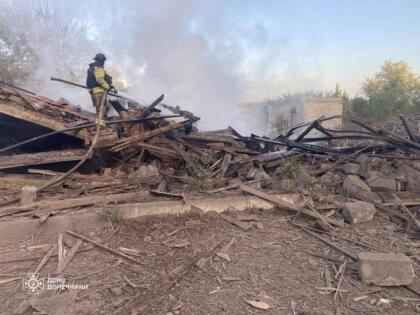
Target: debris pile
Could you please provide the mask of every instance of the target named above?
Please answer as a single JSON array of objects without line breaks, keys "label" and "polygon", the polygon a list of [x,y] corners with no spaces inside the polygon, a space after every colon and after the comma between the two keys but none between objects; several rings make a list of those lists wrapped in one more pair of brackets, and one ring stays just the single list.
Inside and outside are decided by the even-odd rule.
[{"label": "debris pile", "polygon": [[[13,220],[25,217],[38,218],[41,225],[56,215],[96,211],[111,221],[150,215],[189,212],[228,212],[220,215],[220,220],[244,233],[265,229],[271,222],[262,222],[257,215],[238,216],[236,212],[248,209],[281,209],[292,215],[283,220],[312,239],[325,245],[336,254],[308,252],[308,254],[328,261],[323,274],[326,285],[314,289],[334,296],[334,300],[350,290],[344,287],[347,278],[356,272],[362,283],[380,286],[403,286],[420,296],[420,289],[414,285],[415,273],[411,259],[405,254],[384,252],[368,244],[340,236],[340,231],[347,231],[368,224],[379,217],[393,222],[411,238],[418,238],[420,229],[417,212],[420,206],[420,152],[418,117],[379,124],[355,117],[344,117],[345,127],[340,130],[325,129],[323,122],[339,116],[325,117],[291,128],[286,134],[271,138],[256,135],[244,136],[231,127],[224,130],[202,132],[193,124],[199,120],[193,113],[162,103],[162,96],[149,106],[127,107],[116,99],[111,100],[118,115],[107,120],[106,128],[99,131],[99,142],[89,151],[95,132],[95,116],[63,100],[59,102],[10,88],[0,88],[0,126],[9,136],[2,143],[0,160],[1,220]],[[143,304],[143,310],[149,308],[165,294],[195,268],[203,269],[210,258],[228,264],[233,260],[232,250],[241,240],[235,236],[229,241],[220,241],[210,249],[194,256],[192,260],[174,271],[174,277],[161,288],[144,289],[150,299],[143,303],[143,295],[137,294],[125,305],[113,305],[113,310],[125,311],[129,308]],[[141,259],[149,259],[136,250],[124,247],[116,249],[70,230],[66,233],[79,240],[57,266],[58,274],[62,273],[71,259],[79,252],[85,250],[84,242],[127,262],[142,266]],[[191,246],[191,241],[171,238],[179,229],[167,233],[163,245],[172,249],[182,249]],[[250,307],[266,310],[273,304],[255,295],[252,299],[243,299]],[[339,244],[338,240],[363,247],[364,251],[354,252],[352,248]],[[135,291],[141,286],[125,277],[129,287]],[[55,244],[44,256],[46,262],[57,249]],[[120,288],[111,288],[112,294],[119,296],[124,294]],[[240,281],[236,277],[226,277],[219,281]],[[173,114],[164,116],[157,105]],[[366,299],[363,295],[354,298],[353,303]],[[77,170],[74,164],[85,160]],[[122,261],[109,267],[117,268]],[[62,246],[62,234],[57,243]]]},{"label": "debris pile", "polygon": [[[393,123],[394,130],[406,129],[406,135],[391,132],[388,122],[382,126],[354,117],[344,117],[348,124],[357,127],[351,130],[330,130],[323,127],[322,123],[338,116],[322,118],[290,129],[287,134],[271,139],[255,135],[243,136],[232,128],[213,132],[200,132],[193,125],[199,118],[177,107],[161,104],[162,108],[170,111],[175,115],[163,117],[156,107],[163,99],[163,95],[147,108],[139,106],[127,109],[116,98],[111,101],[119,116],[110,118],[105,129],[100,131],[99,141],[91,155],[85,156],[95,131],[95,116],[63,100],[56,102],[48,98],[34,95],[8,87],[2,87],[0,91],[0,111],[7,127],[16,120],[43,128],[37,131],[53,130],[31,138],[16,126],[7,146],[0,149],[0,169],[13,171],[0,176],[0,184],[4,204],[12,203],[26,192],[20,188],[27,186],[38,187],[36,199],[33,204],[27,202],[27,197],[21,200],[22,207],[33,206],[46,196],[50,202],[57,199],[96,196],[109,196],[138,191],[155,191],[155,196],[168,198],[180,196],[184,191],[193,194],[213,194],[246,187],[272,190],[279,193],[298,192],[308,195],[313,199],[322,198],[330,194],[340,194],[366,201],[381,202],[387,192],[417,192],[419,177],[416,153],[420,148],[417,142],[417,120],[401,118],[401,124]],[[372,217],[374,212],[369,205],[353,202],[343,203],[341,214],[349,223],[365,221]],[[62,176],[71,165],[83,158],[91,160],[80,172],[73,172],[65,179],[50,187],[46,184],[55,178]],[[59,138],[59,146],[50,151],[48,138],[65,134],[67,138]],[[110,197],[108,203],[136,201],[132,199],[123,199],[119,202]],[[46,141],[43,145],[36,146],[41,138]],[[2,217],[10,216],[11,212],[3,211]],[[296,211],[296,206],[285,207]]]}]

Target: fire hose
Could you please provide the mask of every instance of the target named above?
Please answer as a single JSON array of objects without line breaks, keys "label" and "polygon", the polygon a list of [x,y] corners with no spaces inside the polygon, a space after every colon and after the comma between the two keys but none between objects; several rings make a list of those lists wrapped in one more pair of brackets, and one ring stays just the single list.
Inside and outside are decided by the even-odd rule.
[{"label": "fire hose", "polygon": [[42,191],[50,187],[51,187],[60,182],[83,165],[93,151],[94,148],[98,139],[101,127],[100,123],[103,119],[105,106],[107,95],[107,93],[104,93],[101,100],[100,108],[98,116],[98,122],[96,128],[96,132],[92,142],[86,154],[75,166],[65,173],[57,177],[48,182],[44,185],[39,188],[38,191]]}]

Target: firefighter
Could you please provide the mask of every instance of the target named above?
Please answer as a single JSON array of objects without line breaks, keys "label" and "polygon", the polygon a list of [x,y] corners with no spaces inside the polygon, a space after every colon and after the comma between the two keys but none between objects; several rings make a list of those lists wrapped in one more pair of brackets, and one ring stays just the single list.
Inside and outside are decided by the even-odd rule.
[{"label": "firefighter", "polygon": [[[114,93],[118,93],[112,84],[112,77],[105,72],[104,65],[106,60],[106,56],[102,53],[98,53],[94,58],[95,62],[91,63],[87,71],[87,78],[86,85],[89,90],[92,100],[93,106],[95,107],[98,117],[97,122],[101,128],[105,126],[104,119],[106,118],[110,108],[106,98],[109,90]],[[104,108],[102,116],[100,112],[100,107],[102,102],[104,102]]]}]

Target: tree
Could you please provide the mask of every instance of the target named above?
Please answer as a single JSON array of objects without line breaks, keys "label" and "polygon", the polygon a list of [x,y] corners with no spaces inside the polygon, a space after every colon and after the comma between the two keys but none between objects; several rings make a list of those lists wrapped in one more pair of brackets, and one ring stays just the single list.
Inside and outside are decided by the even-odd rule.
[{"label": "tree", "polygon": [[351,110],[355,112],[362,116],[367,117],[371,116],[369,104],[367,100],[361,97],[356,97],[351,100]]},{"label": "tree", "polygon": [[9,1],[0,3],[0,72],[7,81],[22,81],[32,76],[31,80],[47,79],[48,74],[53,70],[56,74],[63,75],[71,79],[78,79],[78,75],[83,74],[86,67],[86,61],[90,59],[94,51],[94,42],[88,37],[88,24],[82,19],[74,17],[61,0],[29,0],[23,1],[19,0]]},{"label": "tree", "polygon": [[399,62],[385,61],[380,70],[374,77],[366,80],[362,85],[362,89],[365,99],[355,98],[352,103],[352,108],[356,113],[373,118],[383,119],[401,112],[415,106],[420,106],[420,77],[411,70],[407,63],[400,61]]},{"label": "tree", "polygon": [[30,74],[31,64],[36,64],[36,55],[32,49],[26,44],[25,40],[17,36],[13,36],[2,15],[0,17],[0,79],[10,82],[25,80]]}]

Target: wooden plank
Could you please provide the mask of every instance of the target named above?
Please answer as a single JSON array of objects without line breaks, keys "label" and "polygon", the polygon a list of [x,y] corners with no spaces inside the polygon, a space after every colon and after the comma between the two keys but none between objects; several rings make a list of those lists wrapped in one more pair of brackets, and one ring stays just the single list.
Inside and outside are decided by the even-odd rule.
[{"label": "wooden plank", "polygon": [[180,156],[182,156],[182,157],[189,167],[199,176],[204,176],[204,174],[203,172],[192,159],[192,157],[181,147],[175,144],[172,144],[173,147]]},{"label": "wooden plank", "polygon": [[[266,193],[245,185],[240,185],[240,189],[246,192],[254,195],[261,198],[269,201],[285,209],[294,211],[299,212],[300,210],[298,207],[293,204],[274,196],[270,195]],[[313,217],[318,218],[314,213]]]},{"label": "wooden plank", "polygon": [[62,262],[63,258],[63,234],[59,233],[58,240],[58,260],[59,264]]},{"label": "wooden plank", "polygon": [[47,182],[47,180],[36,178],[32,175],[22,174],[5,174],[0,176],[0,187],[5,188],[15,188],[19,189],[25,186],[30,186],[39,187],[43,185]]},{"label": "wooden plank", "polygon": [[[413,221],[417,228],[420,229],[420,223],[407,207],[401,203],[399,203],[399,207],[406,212]],[[401,202],[401,199],[395,194],[393,194],[394,198],[395,198],[396,202]]]},{"label": "wooden plank", "polygon": [[54,252],[57,248],[57,244],[53,244],[55,245],[51,246],[45,255],[40,262],[36,269],[34,273],[35,274],[39,273],[41,270],[47,263],[53,254]]},{"label": "wooden plank", "polygon": [[123,258],[127,260],[135,263],[139,265],[143,265],[145,264],[129,256],[122,253],[116,251],[111,248],[94,241],[87,238],[81,235],[76,233],[69,230],[66,231],[66,232],[71,235],[85,241],[90,243],[102,249],[115,255]]},{"label": "wooden plank", "polygon": [[150,195],[148,191],[138,191],[136,192],[107,195],[100,195],[76,198],[72,198],[60,200],[47,200],[36,202],[32,204],[24,206],[18,207],[11,207],[5,208],[0,211],[0,217],[22,212],[27,212],[33,210],[42,209],[43,212],[48,211],[59,210],[78,207],[90,205],[95,204],[106,204],[112,202],[117,202],[124,201],[137,198],[138,199],[145,199]]},{"label": "wooden plank", "polygon": [[157,176],[139,177],[126,178],[116,179],[108,178],[96,181],[93,179],[85,181],[80,179],[76,182],[69,182],[67,185],[72,188],[78,188],[95,189],[109,187],[116,187],[124,185],[136,185],[136,186],[145,184],[150,185],[155,185],[159,184],[162,180],[162,176],[158,175]]},{"label": "wooden plank", "polygon": [[[20,154],[4,156],[0,156],[0,169],[5,169],[26,166],[45,164],[62,162],[73,161],[77,161],[83,159],[87,152],[87,150],[83,149],[78,149],[76,150],[71,150],[51,151],[38,153],[24,154]],[[91,154],[88,158],[91,158]]]},{"label": "wooden plank", "polygon": [[226,153],[224,157],[221,165],[219,175],[218,173],[217,178],[224,178],[229,166],[229,164],[232,158],[232,155],[230,153]]},{"label": "wooden plank", "polygon": [[[37,111],[26,109],[20,106],[16,106],[12,103],[4,102],[0,102],[0,113],[19,119],[45,127],[50,129],[57,130],[65,129],[67,124],[55,118],[48,116]],[[70,132],[69,135],[77,137],[83,139],[83,136],[79,134],[75,135]]]},{"label": "wooden plank", "polygon": [[61,262],[60,260],[57,266],[56,271],[57,274],[61,274],[65,269],[69,263],[73,258],[78,251],[80,247],[82,244],[83,240],[79,240],[71,249],[68,255],[67,254]]},{"label": "wooden plank", "polygon": [[402,205],[407,206],[419,206],[420,204],[420,199],[406,199],[408,200],[392,201],[391,201],[383,203],[383,206],[387,206],[385,207],[392,206],[398,206]]},{"label": "wooden plank", "polygon": [[307,229],[299,225],[292,223],[294,222],[289,222],[293,224],[292,225],[296,226],[300,228],[307,233],[326,244],[336,250],[351,258],[356,261],[357,261],[357,256],[353,254],[347,250],[341,247],[315,233],[310,231]]},{"label": "wooden plank", "polygon": [[[32,250],[34,251],[27,250],[23,252],[14,252],[12,253],[0,254],[0,264],[25,261],[36,260],[40,258],[44,261],[43,257],[47,261],[46,257],[50,258],[51,257],[57,257],[58,253],[55,249],[58,248],[54,246],[54,250],[52,251],[51,255],[46,255],[45,250]],[[92,246],[85,246],[81,248],[77,251],[80,252],[87,251],[92,249]]]},{"label": "wooden plank", "polygon": [[157,152],[157,153],[166,155],[170,157],[174,158],[178,157],[178,154],[173,150],[167,148],[152,144],[143,142],[139,142],[141,143],[137,143],[136,146],[140,147],[152,152]]},{"label": "wooden plank", "polygon": [[[315,213],[307,209],[300,209],[293,204],[279,198],[245,185],[241,185],[240,188],[243,191],[254,195],[263,199],[271,202],[282,208],[299,213],[302,213],[316,219],[319,219],[321,215]],[[344,222],[332,219],[328,217],[322,216],[323,220],[331,224],[342,227],[344,226]]]},{"label": "wooden plank", "polygon": [[118,152],[134,144],[154,137],[165,133],[169,131],[177,129],[183,127],[189,123],[189,121],[185,121],[181,122],[171,123],[166,126],[152,130],[144,132],[140,134],[129,137],[121,140],[116,143],[111,149],[112,152]]},{"label": "wooden plank", "polygon": [[252,224],[246,222],[242,222],[238,220],[237,219],[232,217],[225,214],[221,214],[221,218],[226,221],[240,228],[245,231],[247,231],[251,229]]}]

